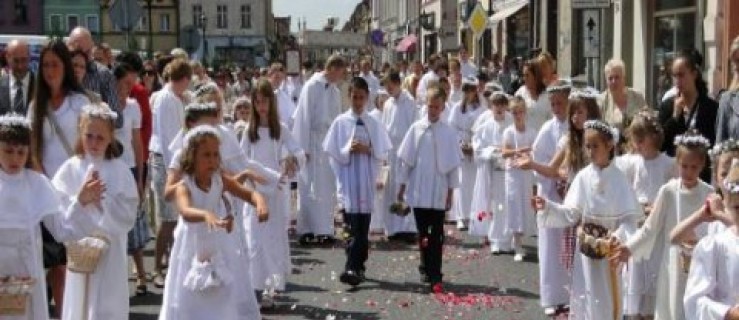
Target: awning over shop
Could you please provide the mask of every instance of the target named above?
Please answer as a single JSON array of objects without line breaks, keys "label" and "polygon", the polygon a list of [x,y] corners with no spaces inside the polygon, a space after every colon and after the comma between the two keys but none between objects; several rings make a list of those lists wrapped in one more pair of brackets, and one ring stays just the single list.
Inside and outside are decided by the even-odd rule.
[{"label": "awning over shop", "polygon": [[491,23],[494,24],[504,20],[517,12],[527,5],[528,5],[528,1],[519,1],[496,12],[489,18]]},{"label": "awning over shop", "polygon": [[417,36],[414,34],[410,34],[406,36],[398,43],[396,47],[396,51],[401,52],[407,52],[415,50],[415,47],[417,43]]}]

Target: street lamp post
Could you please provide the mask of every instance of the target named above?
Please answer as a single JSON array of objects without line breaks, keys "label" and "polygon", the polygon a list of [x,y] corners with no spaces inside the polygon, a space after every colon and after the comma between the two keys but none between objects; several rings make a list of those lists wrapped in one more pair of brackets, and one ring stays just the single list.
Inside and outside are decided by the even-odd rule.
[{"label": "street lamp post", "polygon": [[205,14],[202,14],[200,18],[202,35],[203,46],[202,63],[206,68],[207,66],[207,61],[206,56],[208,53],[208,44],[206,34],[207,18]]}]

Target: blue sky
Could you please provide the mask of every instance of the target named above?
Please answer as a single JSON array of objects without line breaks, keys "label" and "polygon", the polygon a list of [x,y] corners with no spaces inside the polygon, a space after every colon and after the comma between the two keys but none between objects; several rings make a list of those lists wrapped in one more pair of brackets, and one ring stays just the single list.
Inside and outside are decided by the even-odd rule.
[{"label": "blue sky", "polygon": [[291,31],[297,31],[297,19],[307,18],[307,27],[310,29],[317,29],[323,26],[329,16],[339,17],[339,27],[343,26],[350,16],[353,10],[360,1],[358,0],[273,0],[273,11],[276,16],[292,16],[292,24]]}]

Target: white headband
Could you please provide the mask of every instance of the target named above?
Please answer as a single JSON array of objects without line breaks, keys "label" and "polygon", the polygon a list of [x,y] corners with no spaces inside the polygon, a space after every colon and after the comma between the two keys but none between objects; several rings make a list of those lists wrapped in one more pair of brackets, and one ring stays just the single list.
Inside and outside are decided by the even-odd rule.
[{"label": "white headband", "polygon": [[188,148],[193,141],[197,138],[201,136],[208,135],[212,135],[220,141],[220,135],[218,131],[215,127],[208,125],[200,125],[192,129],[187,132],[183,139],[185,148]]},{"label": "white headband", "polygon": [[560,80],[553,84],[551,85],[546,88],[546,92],[548,93],[552,93],[571,90],[572,86],[571,81],[565,80]]},{"label": "white headband", "polygon": [[194,93],[195,97],[200,97],[206,94],[214,93],[218,91],[219,89],[215,83],[209,82],[200,86],[196,89]]},{"label": "white headband", "polygon": [[193,111],[217,111],[218,108],[216,103],[212,102],[206,103],[200,103],[194,102],[196,103],[191,103],[186,106],[185,109],[186,112]]},{"label": "white headband", "polygon": [[699,147],[703,147],[707,149],[711,148],[710,142],[708,139],[698,134],[685,134],[681,135],[675,136],[674,145],[677,146]]},{"label": "white headband", "polygon": [[596,130],[610,137],[614,142],[614,143],[618,143],[619,133],[617,129],[599,120],[587,120],[584,124],[584,129],[589,129]]},{"label": "white headband", "polygon": [[[735,181],[734,182],[730,182],[727,177],[724,181],[724,186],[727,191],[731,194],[735,194],[739,193],[739,182]],[[732,170],[734,167],[739,167],[739,159],[733,158],[732,160],[731,166]]]},{"label": "white headband", "polygon": [[575,99],[579,98],[584,99],[596,99],[598,98],[600,94],[597,89],[596,89],[592,87],[588,87],[584,88],[581,88],[572,90],[569,96],[569,99]]},{"label": "white headband", "polygon": [[21,127],[30,130],[30,122],[24,117],[18,114],[11,113],[4,115],[0,116],[0,126],[13,127]]},{"label": "white headband", "polygon": [[82,109],[82,113],[92,118],[96,118],[106,120],[114,121],[119,117],[116,113],[112,111],[106,103],[100,102],[101,103],[96,103],[85,105]]}]

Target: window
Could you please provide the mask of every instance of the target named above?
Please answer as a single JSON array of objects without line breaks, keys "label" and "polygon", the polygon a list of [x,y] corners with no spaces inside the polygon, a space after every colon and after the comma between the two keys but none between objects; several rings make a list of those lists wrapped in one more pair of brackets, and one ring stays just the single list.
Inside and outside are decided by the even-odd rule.
[{"label": "window", "polygon": [[241,8],[241,28],[244,29],[249,29],[252,27],[251,22],[251,6],[249,5],[242,5]]},{"label": "window", "polygon": [[86,24],[89,31],[93,33],[97,33],[100,31],[99,24],[99,20],[97,15],[87,15],[86,18]]},{"label": "window", "polygon": [[168,14],[160,14],[160,31],[170,31],[170,15]]},{"label": "window", "polygon": [[79,16],[75,15],[67,15],[67,32],[70,32],[79,25]]},{"label": "window", "polygon": [[193,13],[193,26],[198,27],[198,28],[202,27],[201,22],[201,17],[203,14],[202,6],[200,5],[193,5],[192,9]]},{"label": "window", "polygon": [[226,5],[218,5],[217,8],[217,28],[222,29],[227,29],[228,27],[228,22],[227,18],[228,14]]},{"label": "window", "polygon": [[62,16],[58,14],[51,14],[49,20],[49,30],[50,30],[52,34],[60,34],[64,32],[62,18]]},{"label": "window", "polygon": [[136,28],[137,28],[138,31],[147,31],[148,29],[148,15],[146,14],[142,14],[142,15]]},{"label": "window", "polygon": [[17,24],[27,24],[28,22],[28,7],[27,0],[15,0],[14,3],[14,22]]}]

